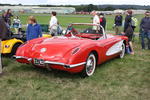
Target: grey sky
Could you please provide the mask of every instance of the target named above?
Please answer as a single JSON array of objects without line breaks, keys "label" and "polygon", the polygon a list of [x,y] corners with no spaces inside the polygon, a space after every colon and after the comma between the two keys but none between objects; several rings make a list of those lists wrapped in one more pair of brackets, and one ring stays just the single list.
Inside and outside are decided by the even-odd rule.
[{"label": "grey sky", "polygon": [[150,5],[150,0],[0,0],[0,3],[4,3],[15,4],[20,4],[18,3],[32,5],[41,4],[45,4],[58,5],[62,4],[64,5],[69,4],[73,5],[84,4],[97,4],[95,5],[104,4],[125,4],[140,5]]}]

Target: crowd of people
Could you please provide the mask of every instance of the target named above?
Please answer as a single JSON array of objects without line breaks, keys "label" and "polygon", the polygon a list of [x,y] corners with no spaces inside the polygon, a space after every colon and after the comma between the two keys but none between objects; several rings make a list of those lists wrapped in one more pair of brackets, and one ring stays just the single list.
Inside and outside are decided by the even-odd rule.
[{"label": "crowd of people", "polygon": [[[134,51],[132,42],[133,38],[132,40],[134,34],[135,28],[139,26],[136,25],[138,25],[138,21],[133,15],[133,11],[131,10],[127,10],[126,15],[124,20],[122,14],[118,12],[117,14],[116,12],[116,15],[114,19],[114,23],[113,27],[116,35],[123,35],[127,36],[129,40],[129,44],[130,54],[134,54]],[[150,51],[150,11],[146,11],[145,13],[145,17],[141,20],[140,24],[139,28],[140,26],[141,41],[142,49],[149,49]],[[97,11],[93,11],[93,13],[92,13],[94,17],[93,18],[93,24],[100,24],[105,30],[106,26],[106,19],[103,13],[98,14],[98,13],[95,12]],[[146,43],[145,37],[147,40],[147,47],[144,45],[146,45],[145,41]],[[123,27],[123,31],[122,29]]]},{"label": "crowd of people", "polygon": [[[135,28],[137,27],[137,20],[133,15],[133,11],[131,10],[127,10],[125,19],[124,19],[122,14],[118,12],[115,17],[114,19],[114,23],[113,27],[116,34],[117,35],[123,35],[127,36],[129,40],[129,44],[130,54],[134,54],[134,51],[132,41],[133,36]],[[145,17],[141,20],[140,27],[141,41],[142,49],[149,49],[150,51],[150,12],[148,11],[145,12]],[[28,22],[26,30],[26,35],[27,41],[40,37],[42,37],[42,30],[40,24],[38,24],[36,18],[33,16],[29,16],[28,21]],[[12,26],[14,29],[15,27],[16,33],[19,33],[21,28],[22,28],[21,22],[18,16],[17,15],[13,21],[13,25],[11,22],[11,17],[13,17],[13,15],[11,9],[8,9],[7,12],[3,13],[2,16],[3,19],[9,28],[10,27]],[[52,12],[51,14],[51,18],[49,22],[49,30],[51,35],[53,36],[57,36],[62,29],[59,24],[57,17],[56,18],[57,14],[56,12]],[[93,17],[92,20],[93,24],[101,24],[99,25],[103,26],[104,30],[106,29],[106,24],[107,22],[105,17],[103,13],[99,13],[99,14],[95,11],[92,12]],[[147,45],[146,47],[145,38],[147,39]],[[122,31],[122,27],[124,28]]]}]

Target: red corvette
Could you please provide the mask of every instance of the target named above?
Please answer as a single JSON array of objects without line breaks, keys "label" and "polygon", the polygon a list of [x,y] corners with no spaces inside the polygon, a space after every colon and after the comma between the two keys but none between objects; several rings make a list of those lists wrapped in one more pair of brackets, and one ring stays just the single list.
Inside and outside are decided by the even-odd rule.
[{"label": "red corvette", "polygon": [[116,36],[108,34],[105,34],[104,30],[101,26],[96,24],[80,23],[75,23],[70,25],[69,25],[66,31],[64,36],[58,36],[51,38],[40,38],[29,41],[19,47],[15,56],[16,60],[21,63],[32,64],[35,66],[40,67],[51,69],[55,69],[67,71],[72,73],[76,73],[81,72],[84,77],[93,75],[94,72],[97,65],[109,60],[118,56],[118,57],[122,58],[124,57],[126,45],[128,45],[128,38],[124,36]]}]

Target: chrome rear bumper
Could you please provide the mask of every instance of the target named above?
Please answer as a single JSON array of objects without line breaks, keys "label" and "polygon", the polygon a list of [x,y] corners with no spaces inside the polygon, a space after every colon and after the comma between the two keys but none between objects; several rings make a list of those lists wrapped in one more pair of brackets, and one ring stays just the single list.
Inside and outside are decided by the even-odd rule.
[{"label": "chrome rear bumper", "polygon": [[[57,65],[61,65],[65,67],[66,68],[73,68],[79,66],[87,64],[85,63],[87,62],[83,62],[75,64],[67,64],[59,62],[49,61],[44,61],[45,66],[46,65],[48,64]],[[15,59],[25,59],[29,61],[30,61],[34,60],[31,58],[20,56],[14,56]]]}]

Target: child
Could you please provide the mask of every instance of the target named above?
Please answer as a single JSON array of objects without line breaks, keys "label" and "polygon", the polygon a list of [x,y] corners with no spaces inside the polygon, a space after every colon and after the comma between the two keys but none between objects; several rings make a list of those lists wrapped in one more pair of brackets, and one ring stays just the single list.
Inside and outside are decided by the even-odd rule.
[{"label": "child", "polygon": [[16,17],[13,21],[13,28],[15,29],[16,33],[16,34],[20,34],[19,33],[21,29],[21,22],[18,16],[16,16]]},{"label": "child", "polygon": [[42,34],[41,27],[38,23],[37,25],[37,22],[34,16],[30,16],[28,19],[28,24],[26,32],[26,35],[27,41],[37,38],[42,37]]}]

